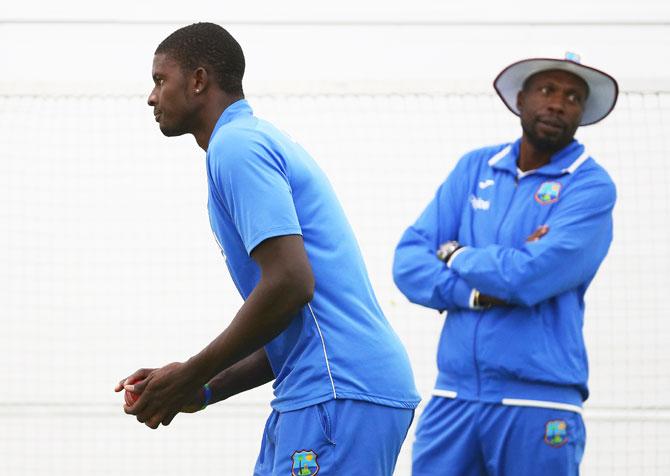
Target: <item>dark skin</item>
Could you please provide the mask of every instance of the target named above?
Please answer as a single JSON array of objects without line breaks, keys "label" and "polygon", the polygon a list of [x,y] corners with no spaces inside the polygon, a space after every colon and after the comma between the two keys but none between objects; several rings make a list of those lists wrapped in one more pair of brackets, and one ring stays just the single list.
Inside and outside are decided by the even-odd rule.
[{"label": "dark skin", "polygon": [[581,120],[588,91],[586,83],[579,77],[571,73],[559,70],[539,72],[528,79],[523,90],[516,96],[523,132],[518,166],[523,171],[534,170],[549,163],[553,154],[567,146],[572,140]]},{"label": "dark skin", "polygon": [[[588,95],[588,87],[580,77],[562,70],[552,70],[538,73],[530,77],[516,98],[523,131],[518,168],[523,171],[535,170],[549,163],[552,156],[571,142],[578,127],[584,111],[584,105]],[[508,305],[504,301],[481,293],[479,301],[482,305]],[[528,237],[527,242],[537,241],[549,232],[549,226],[542,225]]]},{"label": "dark skin", "polygon": [[154,109],[154,115],[162,133],[168,137],[177,136],[189,133],[194,135],[197,143],[206,152],[209,139],[216,123],[222,112],[231,104],[244,97],[240,95],[231,95],[221,90],[214,79],[205,67],[200,67],[191,72],[185,73],[177,61],[165,54],[156,54],[153,61],[152,74],[154,86],[148,98],[148,105]]},{"label": "dark skin", "polygon": [[[129,390],[141,396],[132,406],[124,405],[125,412],[136,416],[137,420],[153,429],[170,423],[177,413],[198,411],[203,405],[203,384],[209,383],[213,393],[212,403],[269,382],[274,376],[263,347],[288,327],[299,310],[311,300],[314,292],[314,278],[301,236],[290,235],[266,239],[251,252],[251,257],[261,269],[261,278],[228,327],[200,352],[185,362],[175,362],[158,369],[141,369],[117,383],[115,391]],[[155,85],[148,99],[164,136],[174,136],[191,133],[202,150],[206,150],[216,122],[227,106],[242,98],[222,91],[204,66],[185,73],[174,60],[165,54],[159,54],[154,57],[152,74]]]}]

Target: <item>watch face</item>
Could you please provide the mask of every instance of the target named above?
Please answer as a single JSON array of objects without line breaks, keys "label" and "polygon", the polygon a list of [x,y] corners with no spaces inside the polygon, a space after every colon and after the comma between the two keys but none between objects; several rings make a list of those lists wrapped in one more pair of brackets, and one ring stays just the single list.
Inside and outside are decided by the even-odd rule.
[{"label": "watch face", "polygon": [[446,262],[450,255],[460,246],[458,242],[454,241],[450,241],[441,245],[437,252],[437,255],[439,259]]}]

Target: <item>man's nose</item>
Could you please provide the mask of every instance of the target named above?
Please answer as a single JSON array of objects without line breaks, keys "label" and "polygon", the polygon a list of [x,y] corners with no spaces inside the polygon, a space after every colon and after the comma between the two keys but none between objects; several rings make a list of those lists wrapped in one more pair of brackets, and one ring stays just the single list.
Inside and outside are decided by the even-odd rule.
[{"label": "man's nose", "polygon": [[152,107],[156,106],[157,102],[157,96],[155,92],[156,91],[152,91],[148,97],[147,101],[148,105]]},{"label": "man's nose", "polygon": [[548,99],[548,108],[553,111],[558,112],[563,112],[565,108],[565,99],[562,94],[552,94]]}]

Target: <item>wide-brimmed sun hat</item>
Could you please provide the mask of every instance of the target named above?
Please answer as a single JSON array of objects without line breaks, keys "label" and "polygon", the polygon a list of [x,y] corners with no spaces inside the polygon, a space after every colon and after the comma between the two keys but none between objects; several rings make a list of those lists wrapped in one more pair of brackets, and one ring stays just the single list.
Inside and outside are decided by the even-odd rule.
[{"label": "wide-brimmed sun hat", "polygon": [[497,77],[494,81],[494,88],[508,108],[516,115],[520,115],[517,105],[517,96],[525,81],[531,76],[540,72],[554,70],[562,70],[576,75],[585,81],[589,89],[580,126],[593,124],[605,118],[613,109],[616,103],[618,95],[618,84],[612,76],[597,69],[581,64],[579,56],[568,52],[565,59],[533,58],[516,62],[506,67]]}]

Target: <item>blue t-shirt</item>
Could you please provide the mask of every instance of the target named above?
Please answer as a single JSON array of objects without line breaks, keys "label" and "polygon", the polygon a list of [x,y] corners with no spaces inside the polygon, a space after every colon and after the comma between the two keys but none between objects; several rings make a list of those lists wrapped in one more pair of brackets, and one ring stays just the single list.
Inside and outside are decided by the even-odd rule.
[{"label": "blue t-shirt", "polygon": [[208,207],[211,225],[220,245],[233,280],[242,297],[246,299],[260,280],[260,268],[250,257],[252,250],[263,241],[271,237],[295,234],[302,236],[315,279],[315,291],[312,301],[301,309],[285,330],[264,347],[275,375],[273,408],[279,411],[291,411],[332,399],[356,399],[401,408],[415,408],[419,400],[406,350],[384,316],[373,292],[361,254],[352,230],[326,176],[303,148],[270,124],[255,117],[246,100],[240,100],[228,107],[220,117],[211,136],[207,154],[207,166],[209,190]]}]

